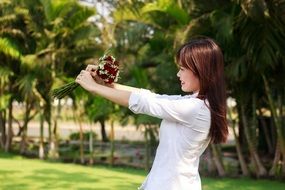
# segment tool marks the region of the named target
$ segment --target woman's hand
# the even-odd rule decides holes
[[[123,106],[127,107],[128,105],[129,98],[131,93],[129,91],[119,90],[114,88],[110,88],[99,84],[93,79],[90,72],[86,70],[82,70],[78,76],[77,77],[75,81],[77,83],[86,90],[94,94],[101,96],[113,102]]]
[[[90,72],[86,70],[82,70],[78,76],[77,77],[75,81],[77,83],[81,86],[86,90],[90,92],[92,92],[97,85],[98,87],[98,85],[93,78]]]
[[[99,84],[104,85],[110,87],[112,87],[113,89],[114,85],[113,84],[109,84],[105,83],[100,77],[99,78],[96,72],[98,66],[96,65],[89,64],[86,68],[85,70],[89,72],[90,72],[91,75],[95,81]]]

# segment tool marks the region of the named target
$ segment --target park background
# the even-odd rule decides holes
[[[143,0],[80,0],[0,0],[0,189],[125,189],[137,189],[151,167],[158,141],[158,132],[160,120],[144,115],[135,115],[128,110],[96,96],[88,94],[79,88],[62,100],[53,99],[51,95],[52,90],[74,80],[78,73],[88,65],[96,62],[108,50],[120,63],[120,76],[119,83],[150,89],[158,93],[181,94],[179,82],[176,76],[175,53],[181,45],[196,36],[207,36],[215,39],[222,49],[224,54],[228,101],[228,119],[230,135],[228,142],[224,144],[210,145],[201,157],[200,170],[204,189],[251,189],[258,190],[271,188],[278,189],[285,189],[285,121],[284,114],[285,90],[285,0],[159,0],[155,1]]]

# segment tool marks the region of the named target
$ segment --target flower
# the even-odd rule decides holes
[[[96,74],[107,84],[112,84],[113,82],[117,82],[119,75],[119,63],[113,56],[104,54],[102,57],[99,58],[98,68],[97,66]],[[52,93],[52,95],[54,98],[61,99],[71,92],[80,85],[75,82],[71,82],[57,89],[54,89]]]
[[[119,74],[119,63],[113,56],[107,55],[109,56],[105,55],[103,57],[99,59],[100,63],[97,70],[96,71],[97,74],[105,83],[110,84],[117,81]]]

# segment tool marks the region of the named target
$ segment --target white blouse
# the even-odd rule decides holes
[[[129,109],[136,113],[141,113],[160,118],[162,119],[159,135],[159,143],[151,170],[139,190],[201,190],[201,183],[198,170],[199,164],[199,158],[209,144],[209,140],[208,136],[211,118],[210,111],[205,102],[203,100],[196,98],[197,94],[184,96],[176,95],[172,96],[156,94],[144,89],[140,89],[139,91],[132,92],[129,101]]]

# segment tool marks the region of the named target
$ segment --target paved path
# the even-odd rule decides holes
[[[129,125],[127,126],[121,126],[117,124],[115,124],[115,140],[134,140],[143,141],[144,138],[142,129],[136,129],[136,126]],[[61,138],[66,139],[71,133],[78,132],[79,130],[79,125],[73,122],[60,122],[58,125],[58,134],[59,134]],[[40,131],[39,126],[39,122],[30,122],[28,128],[28,136],[33,137],[39,137]],[[100,133],[101,128],[99,124],[88,124],[84,123],[83,126],[83,130],[85,131],[89,131],[91,130],[95,132],[98,136],[98,138],[101,138],[101,131]],[[48,129],[47,124],[44,128],[44,136],[48,138]],[[16,135],[18,131],[18,126],[15,124],[13,125],[14,131]],[[107,122],[106,127],[107,135],[109,134],[110,128],[110,126]]]
[[[125,126],[120,126],[119,124],[115,124],[115,140],[119,140],[142,141],[144,140],[143,130],[142,128],[138,129],[137,130],[136,126],[131,125]],[[78,132],[79,130],[79,125],[73,122],[60,122],[58,125],[58,133],[62,139],[66,139],[71,133]],[[39,122],[31,122],[29,123],[28,132],[28,136],[33,137],[39,137]],[[92,130],[93,131],[97,134],[99,139],[101,139],[101,131],[100,133],[101,128],[99,124],[92,124],[84,123],[83,125],[83,129],[84,131],[88,131]],[[232,133],[232,129],[230,127],[229,131],[230,133],[228,141],[230,144],[234,143],[234,138]],[[48,128],[46,125],[44,128],[44,136],[48,138]],[[107,122],[106,127],[107,135],[109,134],[110,128],[110,126]],[[18,128],[15,123],[14,126],[14,130],[15,134],[17,133],[18,129]]]

